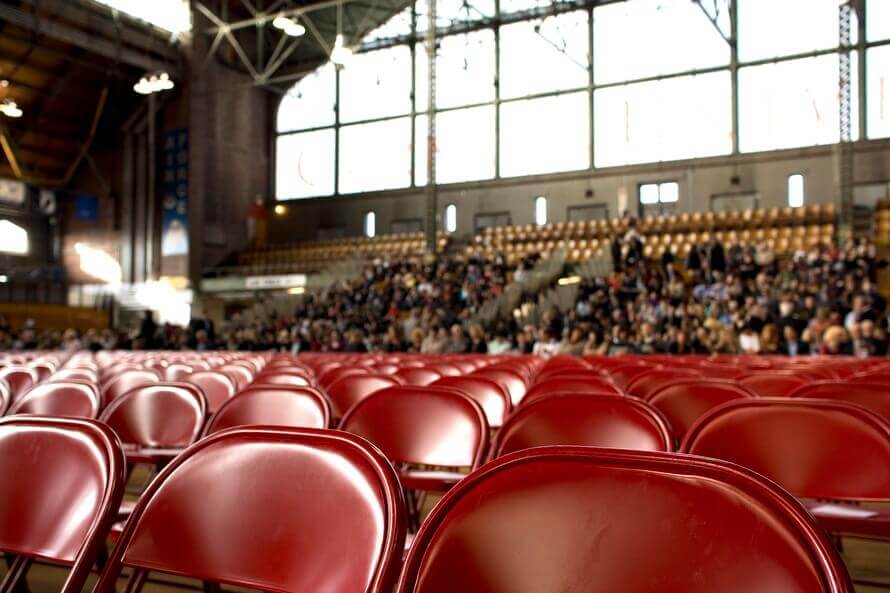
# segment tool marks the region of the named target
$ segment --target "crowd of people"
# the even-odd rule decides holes
[[[373,262],[359,278],[306,294],[292,311],[280,311],[264,317],[236,313],[218,329],[208,319],[196,319],[186,328],[155,324],[149,314],[134,331],[42,332],[28,325],[16,334],[0,319],[0,350],[32,349],[211,349],[350,352],[597,354],[636,353],[711,354],[838,354],[860,356],[885,356],[888,352],[888,314],[886,301],[877,288],[878,259],[874,245],[864,240],[847,243],[841,248],[823,244],[780,260],[765,243],[756,246],[722,245],[714,241],[693,248],[681,261],[669,252],[654,261],[643,257],[643,240],[632,226],[626,235],[612,242],[613,273],[607,277],[583,279],[578,285],[574,306],[539,311],[534,324],[516,316],[486,324],[478,322],[480,307],[534,267],[537,258],[533,255],[511,270],[502,258],[440,257],[431,262],[420,258]]]

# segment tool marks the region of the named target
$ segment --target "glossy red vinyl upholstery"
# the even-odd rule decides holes
[[[72,566],[61,593],[80,593],[122,497],[125,481],[125,462],[117,439],[109,428],[95,421],[81,419],[20,416],[0,419],[0,500],[0,552],[16,556],[0,587],[4,590],[14,590],[18,563],[22,569],[17,578],[24,578],[30,558],[39,558]]]
[[[122,395],[137,387],[154,384],[160,381],[160,375],[157,371],[142,369],[129,369],[121,372],[109,378],[103,385],[103,399],[106,406]]]
[[[91,418],[97,418],[101,406],[98,391],[93,384],[75,380],[61,381],[54,381],[42,383],[34,387],[16,401],[9,410],[8,414],[36,414],[48,416],[61,416]]]
[[[207,401],[207,406],[210,413],[216,412],[228,399],[235,395],[236,391],[236,384],[229,376],[222,372],[211,370],[199,371],[189,374],[185,381],[199,387],[203,393]]]
[[[673,451],[673,438],[667,423],[656,409],[638,399],[614,395],[565,394],[541,398],[520,407],[507,421],[498,433],[492,449],[492,458],[528,448],[552,445],[578,445],[652,451]]]
[[[647,399],[658,390],[676,381],[686,379],[701,377],[702,373],[694,369],[676,368],[661,368],[659,369],[652,369],[638,375],[629,382],[625,390],[629,394],[643,399]]]
[[[108,424],[125,444],[148,448],[183,448],[194,442],[202,430],[207,412],[206,400],[198,387],[184,383],[163,383],[134,388],[109,404],[102,413],[100,419]]]
[[[247,388],[221,406],[206,427],[204,434],[208,435],[231,427],[256,425],[281,426],[300,428],[328,428],[331,418],[330,403],[313,388],[282,387],[278,386]]]
[[[827,399],[839,401],[845,401],[863,406],[879,414],[885,418],[890,419],[890,385],[874,383],[841,381],[823,381],[805,385],[794,391],[790,397]]]
[[[512,404],[509,393],[502,385],[490,379],[469,375],[465,376],[442,377],[430,386],[456,389],[464,393],[476,401],[484,411],[490,427],[495,428],[500,427],[511,410]]]
[[[159,571],[274,593],[319,592],[356,593],[390,593],[396,579],[405,537],[405,510],[397,478],[389,462],[363,440],[341,432],[263,427],[231,429],[207,437],[183,453],[153,481],[136,506],[96,588],[96,593],[112,593],[123,566],[133,567],[140,576],[147,571]],[[139,586],[127,588],[130,593],[138,593]]]
[[[773,480],[796,496],[810,499],[848,501],[890,501],[890,421],[863,407],[845,402],[813,399],[759,398],[728,402],[713,410],[699,420],[687,434],[681,448],[682,452],[724,459],[749,468]],[[884,513],[861,521],[847,522],[848,533],[890,539],[890,514]]]
[[[682,379],[674,382],[658,390],[647,401],[661,412],[667,419],[675,436],[681,440],[694,422],[709,410],[725,402],[741,398],[751,398],[755,396],[740,385],[731,381],[700,379]]]
[[[659,453],[576,447],[548,447],[519,452],[490,463],[461,482],[439,502],[415,538],[400,579],[398,593],[540,593],[544,592],[699,593],[768,591],[772,593],[853,593],[849,577],[830,541],[792,497],[747,470],[718,461]]]
[[[387,388],[376,392],[362,400],[350,409],[340,422],[340,429],[365,438],[381,449],[393,463],[452,468],[474,468],[481,464],[487,449],[489,427],[482,408],[468,396],[448,388],[402,386]],[[463,476],[459,474],[445,475],[449,472],[426,472],[406,470],[401,473],[402,484],[406,489],[429,490],[445,490]]]
[[[401,385],[400,380],[394,376],[379,374],[365,374],[361,375],[351,375],[339,378],[326,389],[332,406],[332,411],[335,418],[341,418],[357,403],[371,394],[382,389]]]
[[[12,402],[29,390],[32,386],[38,383],[39,379],[37,371],[31,368],[23,366],[15,366],[15,365],[0,369],[0,379],[4,379],[10,388]]]

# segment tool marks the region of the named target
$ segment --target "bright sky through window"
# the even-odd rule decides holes
[[[174,34],[185,32],[191,30],[191,18],[189,10],[189,4],[187,0],[94,0],[98,3],[117,10]]]

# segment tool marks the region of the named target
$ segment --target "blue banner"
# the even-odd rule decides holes
[[[164,132],[163,173],[163,186],[164,192],[162,213],[161,248],[161,274],[167,276],[187,276],[187,258],[189,249],[188,236],[188,131],[184,129],[174,129]]]

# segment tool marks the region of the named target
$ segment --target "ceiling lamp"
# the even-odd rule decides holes
[[[140,79],[138,83],[135,84],[133,88],[136,93],[144,95],[148,95],[172,89],[174,85],[167,72],[154,73],[147,74]]]
[[[306,31],[305,27],[294,19],[279,14],[273,21],[272,23],[274,27],[282,31],[287,35],[293,37],[299,37],[304,35]]]
[[[345,46],[344,42],[344,38],[342,34],[337,34],[334,46],[331,52],[330,59],[335,65],[341,66],[345,66],[348,61],[352,58],[353,54],[352,49]]]
[[[12,118],[19,118],[23,116],[23,111],[17,106],[16,102],[10,99],[5,99],[0,105],[0,113],[2,113],[6,116]]]

